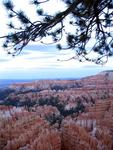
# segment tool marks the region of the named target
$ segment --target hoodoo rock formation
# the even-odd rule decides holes
[[[103,102],[96,103],[95,106],[89,107],[89,109],[87,113],[84,113],[80,115],[75,119],[77,120],[71,118],[65,119],[63,122],[63,130],[62,128],[63,136],[63,140],[62,138],[64,150],[91,150],[104,150],[102,149],[108,150],[112,150],[113,148],[113,98],[112,100],[108,100]]]
[[[47,122],[42,119],[34,113],[33,112],[21,111],[21,113],[17,113],[13,114],[13,117],[5,119],[2,119],[1,123],[0,121],[0,150],[47,150],[51,149],[56,150],[60,150],[61,148],[61,140],[60,133],[58,130],[54,129],[51,128]]]
[[[104,71],[96,75],[87,77],[77,80],[48,80],[36,81],[29,83],[20,83],[11,85],[10,88],[14,90],[13,92],[9,93],[9,95],[3,99],[3,103],[0,107],[0,150],[113,150],[113,70]]]

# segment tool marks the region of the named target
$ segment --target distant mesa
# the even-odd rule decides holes
[[[113,70],[107,70],[100,72],[100,74],[112,73],[113,73]]]
[[[48,90],[53,89],[51,90],[56,89],[54,90],[60,89],[58,90],[73,88],[80,88],[84,86],[85,87],[90,87],[88,86],[92,87],[97,86],[98,83],[98,86],[105,85],[107,81],[112,82],[113,80],[113,70],[105,70],[107,71],[103,71],[96,75],[94,75],[82,78],[83,79],[75,80],[40,80],[29,82],[16,83],[12,84],[9,86],[11,89],[15,89],[19,91],[22,90],[20,91],[36,90]]]
[[[113,80],[113,70],[108,70],[100,72],[99,76],[100,75],[103,75],[107,77],[108,80]]]

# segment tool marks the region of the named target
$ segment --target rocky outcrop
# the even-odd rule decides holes
[[[12,118],[10,118],[3,120],[0,123],[0,150],[50,150],[48,149],[55,150],[61,150],[61,141],[60,132],[56,129],[52,129],[46,121],[42,119],[34,112],[20,111],[22,112],[18,113],[20,112],[13,114]]]
[[[30,83],[15,84],[10,87],[18,89],[16,92],[12,92],[5,100],[6,104],[18,102],[16,105],[23,104],[23,106],[28,106],[30,107],[29,111],[24,107],[20,109],[13,107],[0,106],[0,150],[50,150],[48,149],[55,150],[113,150],[113,71],[105,71],[93,76],[88,77],[78,80],[55,80],[53,81],[49,80],[37,81]]]
[[[72,92],[74,92],[77,94],[70,96],[70,100],[73,96],[73,100],[75,96],[76,95],[80,96],[88,93],[90,93],[90,95],[88,94],[88,96],[96,97],[97,96],[99,100],[102,97],[112,97],[113,95],[113,71],[105,71],[96,75],[80,79],[81,80],[44,80],[36,81],[28,83],[24,83],[12,84],[10,87],[10,88],[20,92],[15,93],[18,95],[18,93],[25,95],[29,93],[30,93],[29,96],[33,94],[38,97],[35,98],[37,98],[41,95],[45,97],[47,94],[47,96],[52,95],[62,95],[62,91],[64,95],[71,95]],[[37,91],[37,96],[36,94]],[[34,93],[35,91],[35,95]]]
[[[73,88],[78,88],[82,86],[81,83],[76,80],[39,80],[37,81],[30,82],[26,83],[28,82],[22,83],[16,83],[9,86],[9,88],[14,89],[16,89],[18,92],[19,90],[24,91],[35,90],[39,91],[44,90],[54,90],[58,91],[59,90],[63,90]]]
[[[63,140],[62,138],[63,144],[63,149],[66,150],[91,150],[104,150],[102,149],[108,150],[112,150],[113,148],[113,99],[111,99],[104,102],[97,102],[94,106],[90,107],[87,113],[84,113],[80,115],[75,119],[65,119],[62,124],[63,127],[62,128]]]

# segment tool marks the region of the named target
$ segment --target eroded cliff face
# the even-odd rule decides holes
[[[11,90],[15,90],[15,92],[12,92],[7,98],[7,100],[11,100],[14,102],[16,98],[20,103],[17,103],[17,105],[23,105],[23,102],[27,101],[31,101],[34,102],[34,106],[35,104],[37,105],[39,104],[41,100],[48,99],[51,101],[53,100],[51,99],[57,98],[60,102],[64,104],[66,109],[77,107],[75,106],[77,102],[77,101],[81,101],[85,106],[93,104],[97,101],[113,97],[113,72],[111,71],[105,71],[96,75],[80,79],[81,80],[47,80],[37,81],[29,83],[26,83],[14,84],[10,86]]]
[[[56,129],[51,127],[45,120],[40,117],[34,112],[30,112],[23,110],[20,112],[11,114],[11,116],[7,118],[2,118],[1,122],[0,123],[0,150],[50,150],[48,149],[56,150],[60,150],[61,148],[61,136],[60,132]],[[10,107],[10,109],[6,107],[4,110],[5,112],[6,108],[10,113],[11,109]]]
[[[99,73],[99,74],[91,76],[86,77],[78,80],[42,80],[30,82],[20,83],[16,83],[9,86],[10,88],[20,90],[26,91],[29,90],[40,90],[38,91],[45,90],[54,90],[58,91],[61,90],[77,88],[77,89],[80,88],[86,87],[87,88],[94,88],[94,87],[98,88],[103,86],[104,88],[106,85],[106,84],[110,86],[111,85],[113,84],[113,71],[111,70],[107,70],[109,71],[104,71]]]
[[[57,123],[53,125],[51,125],[45,120],[43,116],[38,116],[40,115],[36,112],[29,112],[23,108],[22,109],[21,111],[16,111],[17,108],[11,107],[1,106],[0,109],[2,111],[9,111],[11,117],[7,116],[7,118],[3,116],[0,121],[0,149],[3,150],[50,150],[48,149],[55,150],[108,150],[112,150],[113,148],[113,99],[109,99],[104,101],[98,102],[96,102],[94,106],[89,106],[87,112],[81,113],[77,116],[68,116],[63,119],[60,128],[58,128]],[[50,111],[53,112],[53,110]],[[48,108],[46,111],[47,112]]]
[[[90,106],[87,112],[88,113],[84,113],[80,114],[77,118],[70,118],[64,119],[62,124],[62,128],[63,140],[62,138],[63,144],[63,149],[66,150],[91,150],[104,150],[102,149],[108,150],[112,150],[113,148],[113,99],[109,99],[109,100],[98,102],[93,106]]]
[[[48,80],[44,81],[38,81],[34,83],[28,83],[16,84],[11,86],[12,89],[21,89],[20,91],[16,91],[10,94],[5,101],[6,102],[13,104],[18,101],[17,106],[19,106],[19,109],[13,106],[0,106],[0,150],[64,150],[113,150],[113,71],[106,71],[94,76],[87,77],[79,80],[63,81],[56,80],[52,82],[53,81]],[[24,90],[20,87],[24,85]]]

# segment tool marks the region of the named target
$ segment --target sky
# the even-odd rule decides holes
[[[75,54],[74,50],[72,50],[60,51],[56,49],[55,45],[51,44],[52,45],[44,45],[40,43],[31,43],[26,47],[23,50],[19,56],[13,57],[12,56],[7,54],[5,50],[2,47],[3,40],[0,40],[0,79],[62,79],[67,78],[65,79],[78,78],[83,77],[99,73],[100,72],[106,70],[112,70],[113,68],[113,58],[110,58],[107,64],[103,66],[101,65],[97,65],[93,63],[87,62],[82,63],[77,60],[64,61],[71,57]],[[13,0],[13,1],[15,5],[16,9],[20,10],[20,8],[26,11],[26,13],[30,16],[35,20],[35,10],[33,6],[29,6],[29,0],[23,0],[25,1],[19,0]],[[6,24],[8,23],[7,13],[2,5],[2,1],[0,1],[0,12],[2,20],[0,24],[0,36],[5,35],[8,31]],[[48,7],[49,11],[53,12],[58,9],[63,10],[64,8],[62,4],[58,5],[60,0],[51,0],[51,4],[48,5],[46,2],[46,6],[44,5],[45,9]]]

